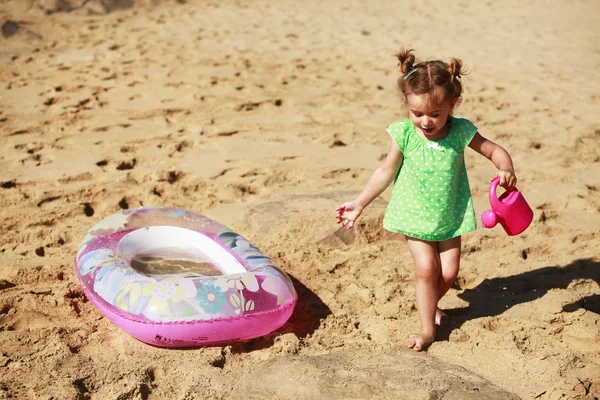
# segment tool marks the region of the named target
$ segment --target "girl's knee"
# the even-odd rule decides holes
[[[416,274],[416,278],[420,280],[427,280],[436,281],[439,277],[440,271],[441,269],[439,263],[435,260],[430,260],[426,261],[416,263],[415,268]]]
[[[442,275],[445,281],[452,282],[456,279],[459,273],[459,269],[457,268],[451,268],[443,270],[442,271]]]
[[[452,282],[457,278],[460,269],[459,260],[442,260],[441,267],[441,274],[444,281],[448,282]]]

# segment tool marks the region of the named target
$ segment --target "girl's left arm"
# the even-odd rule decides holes
[[[495,176],[500,178],[500,185],[509,191],[516,186],[517,180],[515,174],[512,160],[508,152],[504,148],[482,136],[477,132],[469,144],[470,148],[487,158],[495,165],[498,170]]]

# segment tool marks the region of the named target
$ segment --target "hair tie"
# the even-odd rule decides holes
[[[404,77],[403,79],[405,80],[412,74],[416,71],[416,68],[414,68],[408,72]]]

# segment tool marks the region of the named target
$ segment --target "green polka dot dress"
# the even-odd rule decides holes
[[[451,126],[449,134],[443,139],[436,141],[429,141],[419,137],[411,120],[396,121],[386,129],[403,152],[403,163],[394,181],[391,198],[384,217],[383,228],[393,232],[400,232],[408,236],[431,241],[446,240],[475,230],[477,226],[464,159],[464,151],[478,130],[469,120],[451,117]]]

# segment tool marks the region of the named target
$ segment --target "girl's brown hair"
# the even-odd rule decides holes
[[[437,104],[447,104],[455,100],[457,101],[456,106],[460,102],[463,88],[459,77],[467,72],[463,70],[462,61],[456,58],[451,58],[450,65],[440,60],[427,61],[415,64],[415,57],[412,49],[402,48],[395,56],[398,60],[398,65],[401,75],[398,80],[397,85],[405,98],[408,93],[420,94],[429,94],[432,96],[431,100]]]

